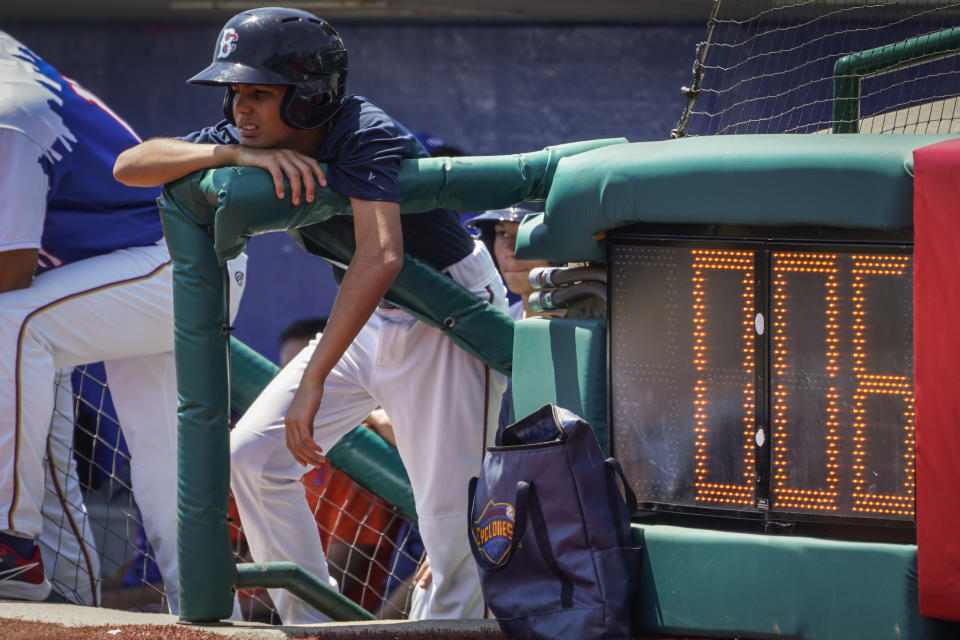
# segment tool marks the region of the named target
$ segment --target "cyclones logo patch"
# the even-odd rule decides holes
[[[228,28],[223,30],[219,44],[217,58],[225,58],[235,51],[237,47],[238,34],[236,32],[233,28]]]
[[[490,500],[479,517],[473,521],[473,535],[480,553],[495,566],[503,563],[510,548],[514,530],[515,512],[513,505],[506,503],[496,503]]]

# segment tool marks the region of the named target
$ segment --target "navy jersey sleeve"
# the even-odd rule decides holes
[[[199,143],[226,144],[235,144],[239,143],[239,137],[236,128],[225,120],[216,125],[204,128],[198,131],[176,138],[188,142]]]
[[[327,176],[330,186],[346,196],[365,200],[399,202],[398,171],[400,160],[426,155],[412,134],[400,125],[378,107],[366,100],[357,96],[350,96],[337,116],[318,154],[320,162],[327,162]]]

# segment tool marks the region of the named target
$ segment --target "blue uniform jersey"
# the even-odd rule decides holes
[[[0,164],[38,163],[46,177],[45,210],[13,212],[20,216],[42,216],[42,234],[40,240],[41,267],[54,267],[127,247],[153,244],[163,236],[156,204],[159,189],[126,187],[113,179],[113,165],[119,153],[140,141],[135,133],[95,96],[62,75],[27,48],[6,34],[0,31],[0,130],[6,135],[21,136],[29,141],[24,147],[34,150],[35,158],[11,157],[13,153],[0,150]],[[29,246],[30,240],[20,239],[21,246]],[[0,245],[5,239],[0,229]]]
[[[332,120],[329,131],[321,143],[315,155],[318,161],[325,163],[328,186],[346,196],[365,200],[399,202],[398,171],[400,160],[429,156],[413,134],[363,96],[349,96]],[[405,251],[440,270],[468,256],[473,250],[474,240],[460,222],[457,213],[451,210],[440,209],[422,214],[405,214],[400,218]],[[233,144],[240,142],[235,126],[223,121],[218,124],[183,137],[187,141],[202,143]],[[350,218],[334,218],[321,224],[328,225],[352,225]]]

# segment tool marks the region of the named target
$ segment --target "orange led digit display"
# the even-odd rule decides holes
[[[696,500],[700,502],[751,505],[755,501],[753,483],[754,384],[754,286],[754,254],[748,251],[692,250],[692,303],[691,308],[693,347],[693,366],[698,375],[694,384],[695,480]],[[740,287],[741,320],[740,335],[730,339],[740,338],[743,367],[737,373],[747,376],[742,389],[742,469],[740,482],[718,481],[712,478],[711,461],[715,459],[715,453],[710,450],[710,431],[718,426],[711,419],[711,399],[715,397],[718,389],[711,379],[713,375],[723,375],[723,366],[711,360],[710,339],[712,314],[708,302],[710,276],[718,272],[732,273],[739,279]]]
[[[771,260],[771,296],[771,398],[772,468],[771,497],[775,508],[837,511],[839,473],[840,423],[839,392],[836,381],[839,369],[840,338],[838,260],[835,254],[776,252]],[[791,312],[806,303],[821,311],[820,347],[823,353],[820,371],[799,370],[793,354],[798,348],[793,339],[798,335]],[[819,477],[799,479],[793,471],[800,428],[819,436],[822,454],[815,457],[821,466]],[[800,276],[806,276],[822,289],[821,297],[810,300],[807,296],[798,296],[796,286],[790,286]],[[811,415],[800,410],[804,401],[825,409],[816,413],[816,420],[798,420],[798,415]],[[808,438],[815,447],[817,438]],[[804,330],[820,329],[807,325]]]
[[[876,320],[868,311],[871,291],[881,287],[892,278],[911,277],[909,256],[853,255],[852,307],[853,327],[853,371],[856,387],[853,397],[853,479],[854,511],[858,513],[894,516],[910,516],[914,515],[915,468],[914,399],[911,373],[894,373],[875,370],[873,363],[872,335],[877,329]],[[893,421],[899,428],[893,437],[899,436],[902,453],[899,467],[900,477],[899,486],[885,490],[876,481],[876,465],[870,463],[873,436],[872,429],[876,421],[876,399],[893,398],[901,403],[900,421]]]
[[[609,333],[610,419],[613,449],[643,505],[676,512],[726,511],[821,522],[857,520],[913,521],[915,476],[912,314],[912,257],[900,249],[788,245],[759,240],[726,247],[719,242],[699,245],[647,241],[610,243]]]

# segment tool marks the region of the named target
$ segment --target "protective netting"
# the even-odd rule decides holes
[[[41,543],[45,568],[57,596],[73,603],[143,611],[167,611],[160,572],[147,542],[141,516],[132,493],[130,473],[131,460],[110,397],[102,364],[92,364],[60,372],[57,380],[55,408],[45,464],[47,476],[43,509],[44,519]]]
[[[960,2],[941,0],[717,0],[709,20],[705,39],[695,52],[691,87],[683,88],[689,102],[671,136],[733,134],[843,132],[882,133],[960,133],[960,57]]]
[[[360,486],[346,474],[327,463],[320,467],[315,467],[303,477],[306,498],[311,507],[321,538],[331,576],[337,581],[341,593],[380,619],[405,619],[409,611],[414,586],[413,579],[424,557],[424,550],[416,527],[393,506]],[[239,591],[239,600],[245,620],[273,623],[279,622],[275,610],[265,589]],[[231,499],[230,517],[232,550],[238,562],[252,562],[247,549],[240,520],[235,505]]]
[[[161,576],[132,488],[130,469],[133,464],[112,404],[103,365],[93,364],[59,372],[56,390],[56,407],[48,444],[46,493],[44,503],[44,530],[41,540],[45,569],[54,586],[54,598],[80,604],[139,611],[168,611]],[[330,464],[311,470],[302,480],[326,550],[331,573],[346,596],[379,618],[405,618],[409,609],[414,577],[423,559],[423,549],[416,527],[392,505],[368,492]],[[238,602],[243,619],[274,623],[280,622],[265,590],[239,592]],[[236,508],[231,504],[231,542],[237,562],[250,562]]]

